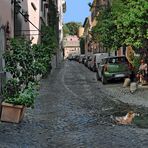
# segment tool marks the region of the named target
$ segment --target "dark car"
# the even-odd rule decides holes
[[[100,64],[99,62],[97,65],[97,80],[101,80],[103,84],[106,84],[108,80],[115,79],[119,79],[123,78],[130,77],[132,72],[131,71],[129,67],[129,63],[126,57],[124,56],[113,56],[115,57],[111,57],[103,58]]]
[[[84,62],[84,64],[87,68],[88,66],[88,64],[91,60],[91,56],[89,55],[87,56],[86,57],[86,58]]]

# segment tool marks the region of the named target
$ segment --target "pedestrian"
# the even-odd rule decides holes
[[[145,62],[143,58],[141,61],[141,64],[139,68],[139,73],[138,71],[139,75],[139,80],[141,84],[142,82],[142,84],[146,81],[148,80],[148,66],[146,62]]]

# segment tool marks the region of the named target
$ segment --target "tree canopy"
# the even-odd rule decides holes
[[[77,35],[78,29],[81,25],[81,23],[79,22],[67,22],[69,23],[64,24],[63,29],[64,33],[64,37],[66,35]]]
[[[112,49],[116,50],[119,47],[123,45],[130,45],[137,49],[144,48],[148,48],[148,1],[146,0],[113,0],[112,3],[111,7],[105,9],[101,11],[100,10],[100,14],[97,19],[98,20],[97,24],[92,30],[92,34],[94,39],[99,42],[102,42],[105,48]]]

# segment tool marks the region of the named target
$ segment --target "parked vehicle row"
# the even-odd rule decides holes
[[[97,67],[97,63],[100,63],[101,61],[104,57],[108,57],[108,53],[96,53],[98,54],[94,54],[93,53],[92,58],[90,62],[90,69],[95,72],[98,70],[96,69]]]
[[[132,75],[130,68],[129,69],[129,64],[125,56],[121,56],[119,57],[115,56],[113,57],[109,57],[103,58],[101,62],[97,64],[97,70],[96,77],[97,75],[97,80],[101,80],[103,84],[106,84],[108,80],[116,79],[127,78],[125,77],[130,77],[131,73]]]
[[[86,67],[94,72],[96,72],[96,76],[97,80],[102,80],[100,81],[104,84],[108,83],[109,80],[122,79],[128,77],[130,77],[132,73],[131,68],[130,70],[130,65],[126,57],[124,56],[109,56],[108,53],[96,53],[98,54],[86,55],[78,55],[73,58],[73,60],[74,60],[85,65]]]

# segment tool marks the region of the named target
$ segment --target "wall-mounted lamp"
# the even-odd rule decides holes
[[[14,7],[15,14],[18,14],[20,12],[21,8],[22,8],[20,4],[22,3],[20,2],[24,0],[11,0],[11,6],[13,3]]]
[[[18,14],[21,8],[20,2],[21,4],[20,0],[11,0],[11,4],[14,4],[14,10],[16,14]]]
[[[25,22],[27,22],[29,18],[29,16],[28,12],[23,12],[23,14]]]
[[[21,3],[20,0],[11,0],[11,4],[16,3],[16,2]],[[22,1],[23,1],[24,0],[22,0]]]
[[[15,13],[18,14],[21,8],[20,4],[17,2],[16,1],[15,8]]]

